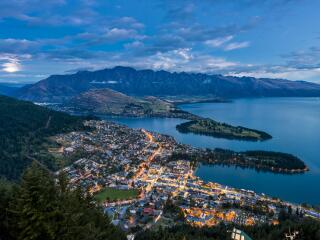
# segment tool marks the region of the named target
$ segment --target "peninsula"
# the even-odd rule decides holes
[[[195,152],[194,149],[191,153],[186,151],[182,152],[173,152],[170,159],[175,161],[177,159],[185,159],[191,161],[196,165],[198,164],[221,165],[235,166],[245,168],[251,168],[260,171],[279,173],[286,174],[292,174],[301,173],[305,172],[309,170],[305,163],[297,157],[291,154],[281,152],[267,151],[258,150],[252,151],[239,152],[223,149],[218,148],[214,149],[197,149]]]
[[[80,94],[72,98],[68,101],[60,105],[56,106],[59,110],[65,111],[71,113],[77,113],[99,115],[121,116],[130,117],[156,117],[179,118],[191,120],[198,119],[197,116],[182,110],[177,107],[172,103],[152,96],[140,97],[129,96],[120,92],[107,88],[103,89],[94,89]]]
[[[176,126],[177,130],[182,133],[192,133],[205,135],[222,138],[243,140],[252,141],[262,141],[272,138],[269,134],[261,131],[238,126],[234,126],[218,122],[212,119],[201,117],[181,109],[172,102],[151,96],[145,97],[144,98],[131,96],[107,88],[105,89],[98,89],[90,90],[81,94],[62,104],[49,106],[55,110],[67,112],[72,114],[77,113],[95,115],[125,116],[126,117],[150,117],[173,118],[177,118],[189,120],[189,121]]]
[[[207,118],[200,118],[198,119],[182,123],[176,126],[177,130],[182,133],[191,133],[215,137],[220,138],[232,139],[252,141],[262,141],[267,140],[272,138],[272,136],[265,132],[257,130],[247,128],[240,126],[233,126],[225,123],[221,123],[211,119]]]

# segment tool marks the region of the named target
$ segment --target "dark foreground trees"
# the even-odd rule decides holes
[[[29,240],[46,240],[63,239],[67,240],[80,239],[97,240],[101,239],[116,240],[125,239],[124,233],[110,224],[109,219],[104,215],[102,211],[93,204],[91,197],[85,197],[82,191],[78,189],[72,191],[68,188],[66,179],[62,174],[59,178],[59,181],[55,181],[48,171],[35,162],[31,167],[26,170],[22,178],[21,184],[17,186],[13,186],[7,183],[0,184],[0,240],[13,240],[18,239]]]
[[[107,217],[103,214],[101,209],[97,208],[92,202],[91,197],[86,197],[80,189],[70,190],[67,183],[66,177],[62,174],[56,182],[47,170],[37,163],[34,163],[24,172],[20,185],[17,185],[0,180],[0,240],[83,240],[122,240],[126,239],[124,233],[112,225]],[[320,222],[312,219],[302,219],[289,211],[281,217],[281,222],[278,226],[265,225],[249,227],[237,226],[244,231],[255,240],[263,240],[284,239],[284,234],[290,231],[299,231],[299,239],[306,240],[320,240]],[[207,228],[195,228],[187,225],[181,224],[163,229],[142,231],[137,234],[136,239],[141,240],[220,240],[230,239],[230,230],[234,226],[221,224],[215,227]],[[173,214],[179,214],[170,204],[166,206],[166,212]]]
[[[36,159],[50,169],[57,169],[61,167],[53,155],[48,153],[48,147],[56,147],[55,143],[48,138],[60,133],[65,133],[73,131],[78,131],[88,129],[83,126],[83,122],[86,118],[68,115],[68,114],[51,110],[45,107],[36,105],[30,102],[22,101],[12,98],[0,95],[0,176],[10,180],[16,180],[20,179],[23,170],[30,165],[33,159]]]

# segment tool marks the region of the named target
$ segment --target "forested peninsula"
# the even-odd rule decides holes
[[[176,152],[171,156],[171,160],[182,159],[186,159],[192,161],[195,165],[199,164],[226,165],[230,166],[231,165],[246,168],[252,168],[258,171],[264,171],[277,173],[290,174],[301,173],[305,172],[309,170],[303,161],[297,157],[291,154],[279,152],[256,150],[258,151],[251,151],[239,152],[223,149],[217,148],[215,149],[198,149],[192,153],[180,152]]]
[[[211,136],[219,138],[234,139],[238,140],[255,141],[264,141],[272,138],[272,136],[265,132],[253,129],[246,128],[241,126],[234,126],[224,123],[218,122],[214,120],[207,118],[200,118],[198,119],[182,123],[176,126],[177,130],[182,133],[192,133],[202,135]]]

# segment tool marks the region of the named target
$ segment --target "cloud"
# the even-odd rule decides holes
[[[140,57],[135,61],[132,62],[138,63],[136,66],[144,68],[159,69],[163,69],[171,71],[178,71],[212,73],[216,73],[222,71],[228,71],[228,69],[235,67],[239,65],[239,63],[228,61],[221,57],[216,57],[209,55],[207,55],[189,48],[181,48],[173,50],[166,52],[159,52],[153,55]],[[135,66],[132,63],[128,65]]]
[[[140,37],[136,30],[131,29],[117,28],[111,28],[113,29],[108,29],[105,34],[104,37],[106,40],[115,41],[124,40],[128,39],[139,38]]]
[[[176,30],[176,34],[181,37],[185,39],[187,41],[191,41],[200,42],[214,39],[237,34],[241,31],[242,27],[237,25],[233,24],[227,26],[211,27],[204,26],[197,24],[193,24],[195,25],[187,26],[183,26],[179,28]]]
[[[55,7],[64,5],[67,3],[63,0],[49,0],[45,1],[39,0],[33,0],[29,1],[25,0],[13,0],[9,1],[0,1],[0,19],[11,18],[28,22],[31,22],[38,18],[34,16],[32,16],[32,13],[43,13]]]
[[[113,4],[98,0],[79,0],[76,5],[74,0],[13,0],[9,1],[0,1],[0,27],[9,28],[12,21],[19,26],[23,25],[28,28],[29,35],[17,28],[15,34],[0,40],[0,70],[10,76],[27,73],[32,79],[42,74],[65,73],[66,69],[82,69],[86,68],[95,69],[116,65],[123,65],[143,68],[166,69],[172,71],[187,71],[242,75],[284,77],[291,79],[306,76],[318,76],[320,65],[320,49],[316,47],[311,48],[304,51],[294,52],[282,56],[283,64],[275,65],[271,64],[259,65],[247,63],[240,63],[242,55],[233,56],[215,49],[230,51],[247,47],[254,41],[254,34],[249,34],[253,39],[245,39],[245,34],[271,18],[274,18],[275,13],[284,12],[284,7],[295,0],[243,0],[227,2],[220,0],[205,0],[201,1],[189,0],[160,0],[154,1],[144,0],[143,4],[133,4],[129,3],[121,6],[121,10],[117,9],[117,2]],[[45,31],[50,32],[51,39],[43,38]],[[153,7],[158,6],[160,1],[161,8],[154,10]]]
[[[6,72],[11,73],[17,72],[21,70],[20,65],[21,64],[17,61],[12,60],[6,63],[2,64],[2,71]]]
[[[213,26],[208,24],[202,24],[196,21],[187,24],[178,22],[172,22],[168,24],[163,25],[162,29],[164,33],[173,35],[177,37],[181,38],[186,42],[190,44],[202,43],[216,45],[222,44],[231,40],[231,38],[244,33],[256,27],[260,21],[260,17],[254,17],[250,18],[241,24],[235,23],[222,24]]]
[[[76,41],[78,40],[81,41],[81,44],[77,43],[79,48],[81,47],[87,50],[88,47],[102,45],[107,44],[111,44],[119,42],[125,42],[123,46],[125,47],[129,47],[130,45],[129,46],[130,41],[132,41],[137,42],[137,43],[146,38],[146,36],[142,34],[140,34],[136,29],[120,28],[115,27],[111,28],[107,28],[102,30],[100,30],[97,32],[84,32],[77,35],[71,40]],[[141,41],[142,45],[144,44]]]
[[[71,74],[83,71],[90,71],[95,69],[92,67],[78,67],[80,68],[70,69],[65,71],[65,73],[70,74]]]
[[[245,41],[243,42],[235,42],[227,44],[224,48],[225,51],[229,51],[237,49],[246,48],[250,46],[250,42],[249,41]]]
[[[130,50],[131,49],[135,49],[142,48],[144,47],[144,43],[141,41],[132,41],[134,42],[126,43],[124,46],[125,48]]]
[[[320,68],[316,68],[311,70],[309,69],[300,69],[290,68],[283,66],[270,66],[266,68],[261,66],[261,69],[259,69],[250,71],[230,72],[226,74],[228,75],[235,76],[239,77],[248,76],[259,78],[267,78],[284,79],[295,80],[314,79],[314,81],[320,83]]]
[[[211,47],[219,47],[233,39],[233,36],[229,35],[229,36],[217,38],[210,40],[205,41],[205,45],[206,44]]]
[[[188,48],[188,44],[184,40],[184,39],[178,36],[171,34],[162,34],[164,35],[152,36],[148,36],[144,38],[143,37],[143,41],[139,40],[125,45],[126,48],[132,50],[132,55],[135,56],[150,56],[154,55],[158,53],[164,53],[178,49]]]
[[[14,73],[20,71],[21,71],[21,67],[20,60],[16,57],[12,55],[0,55],[0,61],[4,63],[1,64],[1,71],[8,73]]]
[[[154,69],[161,69],[172,70],[176,69],[177,66],[188,63],[193,59],[193,55],[191,53],[191,49],[186,48],[184,49],[178,49],[170,51],[166,53],[163,53],[159,52],[155,55],[148,58],[147,58],[150,63],[151,61],[151,67]]]
[[[40,47],[40,43],[36,41],[33,41],[25,39],[19,39],[8,38],[4,39],[0,39],[0,53],[5,53],[12,54],[17,53],[19,54],[32,52]]]
[[[320,67],[320,47],[313,46],[306,50],[298,51],[296,51],[280,56],[286,60],[286,65],[290,67],[301,69],[316,69]]]
[[[227,72],[235,68],[240,66],[240,63],[229,61],[221,57],[216,57],[197,52],[190,48],[179,48],[164,52],[158,52],[152,55],[131,55],[127,52],[117,53],[110,53],[106,54],[101,51],[101,55],[97,55],[89,61],[84,59],[75,59],[74,61],[70,60],[70,66],[73,66],[73,70],[77,65],[76,69],[80,68],[101,69],[101,68],[117,66],[119,65],[135,67],[141,69],[150,69],[159,70],[164,69],[170,71],[202,72],[205,73],[222,73]],[[61,61],[57,61],[58,65]]]
[[[167,19],[172,20],[184,22],[188,22],[194,20],[194,13],[196,5],[190,1],[182,4],[173,4],[173,5],[166,3],[166,7],[169,9],[167,13]]]
[[[123,27],[135,29],[142,29],[146,26],[144,24],[138,21],[134,18],[133,17],[125,16],[126,17],[121,17],[112,21],[112,25],[120,27]]]
[[[216,48],[222,48],[226,51],[230,51],[238,49],[245,48],[250,46],[250,42],[249,41],[239,42],[233,42],[229,43],[234,37],[231,35],[229,35],[229,36],[217,38],[210,40],[205,41],[205,44],[211,47]]]

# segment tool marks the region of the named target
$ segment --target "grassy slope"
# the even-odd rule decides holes
[[[175,107],[171,104],[153,97],[149,97],[142,99],[128,96],[119,92],[109,89],[95,89],[83,93],[71,99],[70,101],[66,103],[66,106],[72,107],[81,111],[91,112],[100,114],[121,115],[127,115],[161,113],[167,113]]]

